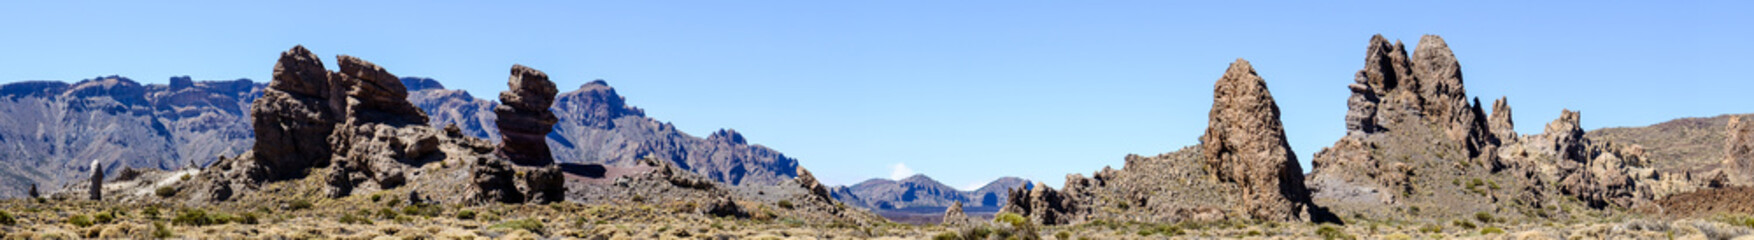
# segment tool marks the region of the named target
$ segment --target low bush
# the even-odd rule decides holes
[[[357,216],[351,213],[344,213],[337,221],[343,224],[372,224],[373,222],[369,219],[363,217]]]
[[[520,219],[516,220],[508,221],[493,225],[488,228],[493,229],[522,229],[534,233],[542,233],[544,226],[540,221],[532,219]]]
[[[93,219],[96,223],[103,224],[112,223],[115,219],[115,215],[110,212],[99,212],[93,215]]]
[[[169,186],[163,186],[156,189],[155,192],[156,195],[162,198],[168,198],[173,196],[177,193],[176,189]]]
[[[1477,227],[1473,222],[1462,220],[1454,220],[1453,222],[1452,220],[1452,225],[1465,229],[1473,229]]]
[[[180,213],[172,219],[172,224],[192,226],[202,226],[216,224],[213,220],[204,210],[196,209],[187,210]]]
[[[1506,232],[1502,229],[1497,227],[1486,227],[1482,229],[1480,233],[1483,235],[1498,234],[1502,234]]]
[[[777,204],[779,207],[787,209],[791,209],[794,207],[793,203],[788,200],[780,200]]]
[[[84,215],[75,215],[70,217],[67,221],[69,223],[79,227],[89,227],[95,224],[93,220],[88,216]]]
[[[172,237],[172,232],[167,226],[160,222],[153,222],[153,228],[152,236],[156,238],[168,238]]]
[[[16,225],[16,220],[8,211],[0,210],[0,225]]]
[[[1326,240],[1345,239],[1355,239],[1356,237],[1350,235],[1345,233],[1337,227],[1332,225],[1323,225],[1316,230],[1315,234],[1321,237]]]
[[[933,240],[962,240],[962,238],[955,233],[953,232],[945,232],[938,234],[933,237]]]
[[[460,219],[466,219],[464,220],[474,219],[476,216],[476,212],[472,210],[470,210],[464,209],[466,210],[460,210],[455,216],[455,218]]]
[[[1473,216],[1475,216],[1475,220],[1479,221],[1481,223],[1490,223],[1494,221],[1494,217],[1492,214],[1485,212],[1478,212]]]

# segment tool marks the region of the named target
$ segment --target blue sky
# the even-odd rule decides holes
[[[1195,144],[1206,124],[1212,85],[1229,63],[1240,57],[1252,62],[1280,104],[1290,141],[1307,171],[1311,154],[1342,136],[1347,87],[1362,64],[1367,39],[1377,33],[1414,45],[1422,34],[1442,34],[1462,62],[1468,93],[1485,101],[1509,95],[1519,133],[1537,133],[1564,108],[1582,111],[1585,128],[1647,125],[1673,118],[1754,112],[1750,69],[1754,67],[1754,5],[1744,1],[1580,2],[1558,1],[1415,2],[1255,2],[1177,3],[1165,1],[1064,2],[1060,1],[648,1],[503,3],[466,1],[142,2],[33,1],[0,3],[0,81],[85,79],[101,75],[122,75],[147,83],[165,83],[170,76],[190,75],[197,79],[268,79],[278,52],[303,43],[333,65],[333,54],[347,54],[370,60],[401,76],[427,76],[488,99],[504,89],[509,67],[516,62],[545,70],[565,92],[594,79],[604,79],[648,114],[701,137],[719,128],[736,128],[751,140],[796,157],[828,184],[847,184],[920,172],[961,188],[1003,176],[1019,176],[1059,185],[1067,173],[1088,174],[1108,164],[1120,168],[1125,154],[1155,155]]]

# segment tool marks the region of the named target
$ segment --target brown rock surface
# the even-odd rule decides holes
[[[1514,129],[1514,122],[1512,118],[1512,111],[1508,103],[1507,97],[1502,97],[1494,101],[1492,108],[1492,112],[1488,120],[1488,126],[1494,136],[1501,142],[1507,143],[1515,140],[1519,137]]]
[[[1279,108],[1268,91],[1265,81],[1258,76],[1246,60],[1238,59],[1216,83],[1213,104],[1209,117],[1209,125],[1201,140],[1204,165],[1221,181],[1237,183],[1241,189],[1241,197],[1235,211],[1247,213],[1252,219],[1277,220],[1309,219],[1304,213],[1309,197],[1303,181],[1302,170],[1284,135]]]
[[[554,160],[547,144],[546,137],[558,120],[549,107],[554,103],[555,95],[558,91],[545,73],[522,65],[514,65],[511,70],[511,76],[508,82],[509,90],[500,93],[500,105],[494,109],[497,117],[496,126],[503,136],[497,153],[515,163],[522,165],[540,166],[553,164]]]

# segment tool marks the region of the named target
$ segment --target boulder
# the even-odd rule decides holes
[[[1308,220],[1305,210],[1309,201],[1308,191],[1303,182],[1302,170],[1285,137],[1279,110],[1263,79],[1258,76],[1247,60],[1238,59],[1215,84],[1213,105],[1209,115],[1209,124],[1205,134],[1200,138],[1204,164],[1219,181],[1237,183],[1241,189],[1240,201],[1234,205],[1236,211],[1260,220]]]

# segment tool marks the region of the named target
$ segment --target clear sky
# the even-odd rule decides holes
[[[1312,154],[1342,136],[1348,84],[1361,66],[1368,37],[1380,33],[1413,46],[1422,34],[1444,35],[1463,66],[1468,93],[1485,101],[1509,95],[1519,133],[1537,133],[1564,108],[1582,110],[1585,128],[1646,125],[1680,117],[1754,112],[1753,100],[1754,6],[1746,1],[1588,1],[1380,2],[1328,1],[1173,3],[1169,1],[790,1],[640,1],[517,3],[474,1],[302,1],[298,3],[149,1],[11,1],[0,4],[0,81],[81,79],[118,74],[148,83],[165,83],[170,76],[190,75],[199,80],[247,78],[266,81],[279,52],[301,43],[333,63],[333,54],[348,54],[372,61],[399,75],[431,77],[489,99],[504,89],[509,67],[516,62],[545,70],[565,92],[594,79],[604,79],[650,115],[700,137],[720,128],[736,128],[752,141],[796,157],[828,184],[839,185],[918,172],[962,188],[1003,176],[1021,176],[1059,186],[1067,173],[1089,173],[1108,165],[1120,168],[1126,154],[1155,155],[1195,144],[1206,125],[1213,83],[1236,57],[1250,60],[1278,100],[1289,139],[1307,172]]]

